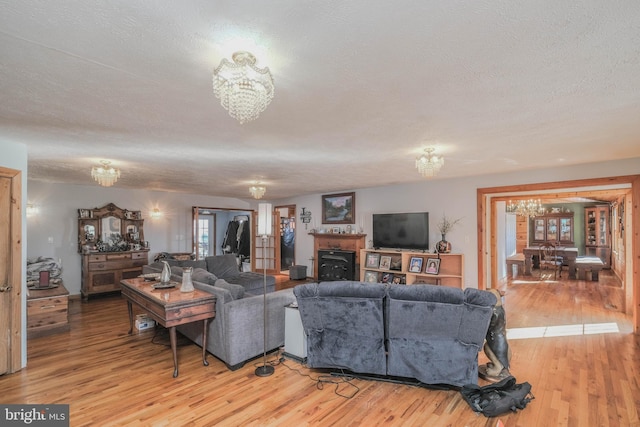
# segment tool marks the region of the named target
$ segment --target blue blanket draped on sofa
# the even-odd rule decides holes
[[[430,285],[389,285],[340,281],[334,282],[303,284],[294,288],[304,329],[308,339],[307,365],[316,368],[338,368],[360,373],[415,379],[425,384],[459,386],[472,383],[477,385],[478,353],[482,348],[496,300],[492,293],[475,289],[460,289]]]

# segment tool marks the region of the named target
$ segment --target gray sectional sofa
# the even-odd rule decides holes
[[[183,267],[193,267],[192,280],[195,288],[214,294],[217,298],[216,305],[216,314],[209,326],[207,341],[207,350],[226,364],[229,369],[234,370],[242,367],[247,360],[263,354],[263,301],[264,275],[251,272],[240,272],[234,255],[221,255],[198,261],[188,261],[167,260],[171,266],[172,280],[180,282],[182,278]],[[285,307],[295,301],[292,289],[275,291],[275,278],[267,275],[267,350],[276,349],[284,344],[284,328]],[[176,327],[178,331],[199,345],[202,345],[202,325],[196,322]],[[162,271],[163,263],[155,262],[142,268],[144,273],[158,273]]]
[[[417,380],[422,384],[460,387],[467,384],[478,384],[478,354],[482,347],[497,299],[492,293],[475,289],[461,289],[430,285],[391,285],[341,281],[298,285],[294,289],[304,330],[308,338],[307,363],[309,367],[339,369],[363,374]]]

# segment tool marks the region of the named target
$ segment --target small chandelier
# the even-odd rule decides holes
[[[515,203],[510,201],[506,208],[507,213],[515,214],[521,216],[533,218],[539,215],[544,214],[544,209],[541,204],[539,200],[528,199],[530,200],[520,200]]]
[[[416,167],[421,175],[426,178],[431,178],[435,176],[440,170],[444,163],[444,157],[433,154],[435,149],[431,147],[424,149],[425,153],[416,158]]]
[[[266,186],[256,185],[260,183],[257,183],[257,184],[250,187],[249,186],[249,190],[252,196],[256,199],[261,199],[265,193],[266,191]]]
[[[236,119],[242,124],[255,119],[263,112],[273,99],[274,93],[273,79],[268,68],[260,69],[255,66],[256,60],[255,56],[247,52],[237,52],[232,55],[233,63],[229,62],[225,57],[213,73],[213,90],[216,97],[220,99],[221,105]]]
[[[117,180],[120,176],[120,170],[109,166],[111,162],[104,160],[101,161],[102,166],[96,166],[92,167],[91,175],[101,186],[108,187],[112,186]]]

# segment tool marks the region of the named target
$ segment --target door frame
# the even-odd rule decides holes
[[[632,212],[625,214],[631,220],[626,231],[628,237],[627,244],[627,252],[631,252],[630,257],[631,263],[626,266],[627,289],[625,290],[626,298],[626,313],[632,313],[634,333],[640,334],[640,175],[622,176],[539,183],[525,184],[477,189],[477,247],[478,269],[478,289],[487,289],[489,284],[497,283],[496,272],[495,235],[497,214],[496,209],[496,201],[508,194],[529,194],[533,192],[545,193],[556,190],[563,195],[574,194],[596,193],[602,189],[592,190],[588,188],[609,187],[625,188],[629,190],[631,201],[626,203],[632,207]],[[487,272],[491,272],[491,278],[487,277]]]
[[[10,298],[9,332],[10,336],[8,345],[10,346],[8,365],[8,373],[12,373],[20,370],[22,366],[22,338],[23,334],[22,325],[22,304],[23,288],[22,267],[23,263],[22,254],[22,171],[0,167],[0,177],[11,179],[11,194],[9,218],[9,227],[10,239],[8,268],[9,272],[9,282],[12,286]]]
[[[296,209],[296,204],[288,204],[286,205],[282,205],[274,206],[273,211],[279,213],[280,209],[287,209],[290,214],[293,213],[291,217],[286,218],[293,218],[295,226],[296,231],[297,234],[297,228]],[[281,267],[282,258],[282,254],[281,250],[278,250],[277,253],[276,265]],[[278,214],[276,223],[274,225],[278,234],[280,233],[280,217]],[[296,259],[295,250],[294,248],[294,266],[296,263]],[[277,269],[281,272],[283,270],[280,268]],[[296,233],[295,239],[297,242],[297,235]],[[295,242],[293,247],[295,248]],[[279,247],[281,244],[280,240]]]

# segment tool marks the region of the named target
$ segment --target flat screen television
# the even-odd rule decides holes
[[[373,246],[376,248],[387,248],[419,250],[428,251],[429,247],[429,216],[428,212],[421,212],[419,213],[401,213],[373,214]]]

